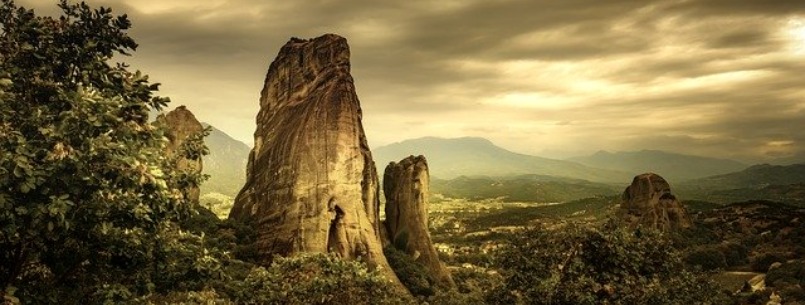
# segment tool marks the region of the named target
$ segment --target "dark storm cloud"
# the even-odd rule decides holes
[[[554,1],[542,0],[472,1],[273,1],[243,0],[215,1],[97,0],[89,4],[111,6],[118,13],[129,13],[135,26],[131,33],[141,46],[134,58],[126,58],[164,84],[165,90],[177,103],[195,107],[207,121],[247,142],[251,137],[258,95],[267,66],[290,36],[308,38],[329,32],[345,35],[351,44],[353,73],[364,110],[367,132],[375,145],[398,141],[407,137],[481,135],[529,153],[547,149],[559,151],[614,150],[652,148],[703,154],[720,154],[749,159],[784,151],[805,150],[802,133],[805,86],[798,76],[804,74],[803,54],[793,54],[792,40],[785,28],[789,19],[805,20],[805,0],[703,0],[611,1],[589,0]],[[20,2],[44,9],[41,1],[25,0]]]

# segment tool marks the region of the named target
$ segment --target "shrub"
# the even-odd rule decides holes
[[[767,274],[766,279],[767,284],[775,287],[779,284],[787,284],[805,286],[805,262],[801,260],[793,261],[784,263],[779,267],[769,271]]]
[[[697,266],[703,270],[708,271],[723,268],[727,266],[725,257],[721,251],[714,247],[700,247],[692,250],[686,255],[684,260],[687,265],[692,266]]]
[[[713,284],[703,277],[699,277],[685,269],[680,253],[673,248],[670,238],[665,234],[651,230],[639,229],[635,231],[618,227],[610,223],[598,228],[589,228],[572,225],[552,231],[540,228],[534,228],[517,235],[510,241],[499,256],[499,262],[504,278],[504,285],[489,294],[487,301],[496,304],[710,304],[721,302],[724,297]]]
[[[741,244],[732,242],[728,242],[720,245],[719,248],[725,259],[726,266],[730,267],[735,266],[740,266],[744,265],[748,263],[748,249]]]
[[[779,253],[774,252],[772,253],[764,253],[757,256],[752,259],[751,264],[751,269],[756,272],[760,272],[763,273],[767,272],[769,268],[773,263],[778,262],[782,263],[787,261],[785,254]]]
[[[413,260],[411,256],[393,246],[388,246],[384,248],[384,253],[390,265],[400,280],[409,290],[413,295],[425,297],[432,296],[437,289],[435,280],[428,272],[425,267]]]
[[[364,264],[354,261],[346,261],[329,254],[302,254],[285,258],[277,257],[269,268],[255,267],[244,280],[232,288],[230,300],[238,304],[286,304],[290,305],[303,304],[410,304],[411,300],[395,285],[376,271],[369,271]]]

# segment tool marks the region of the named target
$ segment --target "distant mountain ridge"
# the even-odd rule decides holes
[[[792,184],[805,183],[805,164],[783,165],[777,165],[762,164],[752,166],[742,171],[726,174],[707,177],[684,182],[680,185],[693,189],[716,190],[739,189],[743,188],[758,189],[772,185],[788,185]]]
[[[477,137],[449,138],[425,137],[407,140],[375,148],[372,153],[378,168],[381,173],[389,162],[396,162],[410,155],[423,155],[427,158],[432,177],[443,179],[451,179],[461,176],[503,176],[532,174],[581,179],[595,182],[622,183],[631,180],[634,174],[622,171],[596,168],[569,161],[551,159],[516,153],[497,146],[487,139]]]
[[[795,154],[790,156],[785,157],[777,158],[769,162],[770,163],[774,165],[788,165],[801,164],[805,164],[805,152],[799,152]]]
[[[567,160],[589,166],[606,169],[628,171],[636,174],[650,172],[658,174],[673,182],[706,177],[710,176],[730,173],[746,169],[748,165],[732,160],[697,156],[654,150],[641,150],[637,151],[615,152],[599,151],[591,155],[571,158]]]
[[[201,187],[201,194],[212,193],[219,193],[234,198],[243,186],[245,182],[246,169],[249,155],[251,148],[244,143],[237,140],[220,130],[203,122],[204,127],[211,126],[211,131],[209,136],[205,138],[205,143],[209,149],[210,154],[203,157],[203,173],[210,175],[210,179],[204,182]]]

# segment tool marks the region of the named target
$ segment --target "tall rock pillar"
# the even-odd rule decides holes
[[[386,215],[385,223],[390,241],[395,247],[405,247],[404,251],[413,257],[415,261],[425,266],[430,273],[442,287],[454,287],[455,285],[448,271],[439,259],[438,254],[432,242],[428,229],[428,217],[429,173],[427,161],[423,156],[410,156],[397,163],[391,162],[385,169],[383,181],[383,188],[386,199],[385,211]]]
[[[229,217],[254,222],[258,235],[257,250],[267,262],[275,254],[286,256],[301,252],[333,252],[344,258],[364,261],[372,267],[380,268],[391,280],[399,282],[391,270],[383,253],[379,235],[378,212],[378,177],[361,122],[362,113],[350,71],[350,52],[345,38],[329,34],[314,39],[306,40],[293,38],[283,46],[269,68],[261,94],[253,148],[249,158],[246,183],[237,197]]]

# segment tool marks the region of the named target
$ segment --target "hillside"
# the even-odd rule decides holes
[[[805,152],[801,152],[785,157],[777,158],[769,162],[770,164],[777,165],[786,165],[801,164],[805,164]]]
[[[633,175],[622,171],[594,168],[570,161],[556,160],[511,152],[495,145],[487,139],[470,137],[448,139],[432,137],[426,137],[399,142],[373,149],[373,155],[379,170],[381,172],[390,161],[398,161],[410,155],[426,155],[432,176],[443,179],[451,179],[461,176],[502,176],[532,174],[580,179],[597,182],[618,182],[630,180]]]
[[[565,179],[534,175],[523,175],[511,177],[469,177],[463,176],[449,180],[435,179],[431,180],[431,193],[440,194],[449,198],[462,198],[470,200],[499,199],[505,202],[539,202],[543,203],[554,202],[563,202],[591,197],[617,195],[618,188],[604,184],[588,182],[583,180]]]
[[[688,189],[695,189],[708,191],[734,189],[748,188],[757,189],[772,185],[785,185],[801,183],[805,183],[805,164],[783,165],[776,165],[762,164],[752,166],[744,170],[727,174],[713,176],[682,182],[678,186]]]
[[[672,181],[680,181],[736,172],[744,169],[748,166],[733,160],[704,157],[653,150],[640,150],[642,151],[619,152],[612,153],[603,150],[591,155],[571,158],[567,160],[589,166],[606,169],[626,171],[634,173],[654,172]]]
[[[773,200],[801,206],[805,198],[805,164],[799,164],[784,166],[763,164],[753,166],[742,171],[687,181],[678,184],[675,189],[683,198],[698,199],[721,203],[749,200]]]
[[[210,134],[205,140],[205,144],[208,146],[210,154],[203,157],[203,173],[211,176],[209,179],[201,185],[201,194],[218,193],[231,197],[235,197],[244,183],[245,179],[245,171],[250,150],[249,146],[231,137],[222,131],[213,126]],[[210,126],[208,123],[203,125]]]

